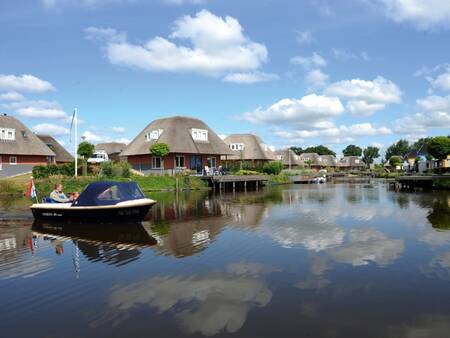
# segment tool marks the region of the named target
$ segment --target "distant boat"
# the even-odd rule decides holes
[[[38,203],[34,204],[30,207],[36,220],[50,220],[74,222],[94,222],[99,223],[122,222],[134,222],[143,220],[152,206],[157,202],[146,197],[136,182],[121,182],[107,181],[105,182],[95,182],[88,185],[88,186],[74,202],[66,203]]]
[[[326,183],[326,178],[324,177],[316,177],[311,181],[314,183],[319,184]]]

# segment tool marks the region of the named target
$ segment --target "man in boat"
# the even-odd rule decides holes
[[[55,188],[50,195],[50,199],[55,202],[58,203],[66,203],[71,202],[73,201],[73,197],[69,198],[64,194],[62,184],[58,183],[59,184],[55,184]]]

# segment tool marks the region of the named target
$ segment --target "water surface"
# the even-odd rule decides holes
[[[21,201],[5,201],[0,204],[0,262],[1,335],[7,337],[202,337],[206,336],[269,337],[449,337],[450,328],[450,230],[450,193],[397,193],[389,191],[381,181],[368,185],[296,185],[249,193],[217,194],[201,192],[151,195],[160,202],[143,224],[120,226],[62,226],[58,224],[34,224]]]

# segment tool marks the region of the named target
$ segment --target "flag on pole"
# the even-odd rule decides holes
[[[32,178],[29,183],[26,191],[25,196],[29,198],[36,198],[37,201],[37,192],[35,186],[34,181]]]
[[[71,144],[72,138],[72,130],[74,123],[75,118],[76,110],[74,109],[71,121],[70,130],[70,136],[69,140]],[[76,120],[75,124],[77,122]],[[76,143],[76,140],[75,141]]]

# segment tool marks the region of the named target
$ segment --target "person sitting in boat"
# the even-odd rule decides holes
[[[55,188],[50,195],[50,199],[54,202],[59,203],[67,203],[72,201],[72,197],[70,198],[69,198],[64,194],[62,184],[58,183],[59,184],[55,184]]]

